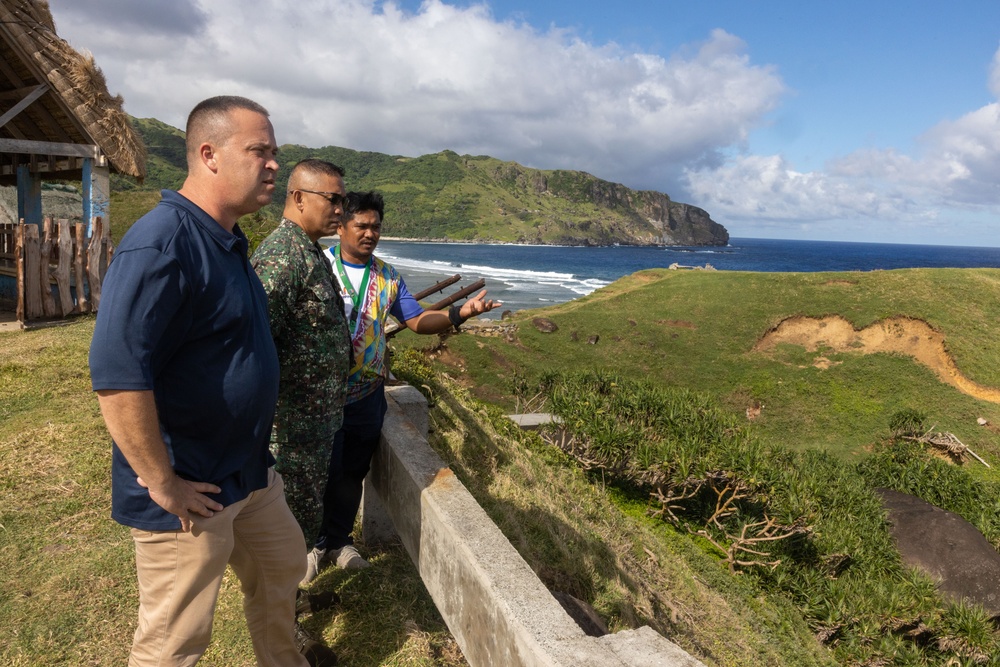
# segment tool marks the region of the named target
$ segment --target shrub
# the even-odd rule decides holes
[[[943,604],[928,577],[904,568],[886,525],[884,512],[872,489],[880,485],[911,492],[942,506],[950,504],[966,516],[979,506],[979,520],[997,535],[997,494],[972,481],[966,473],[931,458],[914,442],[898,439],[880,448],[859,467],[819,451],[796,452],[762,442],[745,422],[717,407],[707,397],[684,390],[668,389],[606,373],[585,373],[544,379],[549,409],[560,417],[570,437],[557,442],[585,468],[626,489],[646,493],[653,514],[706,541],[732,572],[755,578],[766,589],[788,595],[798,605],[821,641],[830,645],[845,664],[935,665],[953,659],[968,665],[1000,649],[996,632],[970,611]],[[909,433],[922,427],[923,415],[904,410],[892,419],[894,433]],[[533,385],[519,378],[521,392]]]

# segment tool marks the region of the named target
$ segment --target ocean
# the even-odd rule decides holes
[[[775,272],[864,271],[879,269],[935,267],[971,268],[980,267],[1000,268],[1000,248],[734,238],[724,247],[576,247],[380,241],[375,254],[397,267],[411,292],[417,292],[457,273],[463,278],[445,290],[446,295],[481,278],[485,279],[489,297],[500,299],[505,304],[489,315],[495,318],[503,311],[536,308],[568,301],[590,293],[626,275],[648,268],[667,268],[676,263],[682,266],[710,266],[720,270]],[[426,299],[432,302],[444,297],[435,295]]]

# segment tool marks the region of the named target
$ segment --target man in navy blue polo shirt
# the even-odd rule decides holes
[[[113,442],[112,477],[112,517],[130,528],[135,545],[139,593],[139,619],[129,665],[194,665],[208,646],[216,600],[227,563],[239,577],[245,597],[245,614],[259,665],[308,665],[295,642],[294,611],[297,586],[305,571],[305,539],[287,505],[268,445],[279,379],[278,361],[270,332],[265,292],[247,259],[247,239],[235,222],[272,201],[277,147],[267,110],[249,99],[225,96],[208,99],[193,108],[187,123],[188,176],[179,192],[164,191],[162,201],[125,234],[108,269],[90,353],[92,383]]]

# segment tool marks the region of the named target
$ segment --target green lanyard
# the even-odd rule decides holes
[[[342,262],[339,243],[334,250],[334,255],[336,267],[342,283],[348,294],[351,298],[353,306],[349,324],[352,338],[357,328],[357,324],[359,317],[360,308],[369,283],[372,260],[368,261],[365,266],[361,285],[359,290],[355,290],[345,270]]]

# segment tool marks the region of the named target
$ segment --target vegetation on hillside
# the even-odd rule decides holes
[[[1000,271],[935,269],[831,274],[755,274],[728,272],[644,271],[568,304],[513,315],[516,334],[506,337],[449,336],[445,348],[400,335],[397,345],[426,351],[446,374],[458,373],[471,393],[508,411],[550,411],[560,416],[570,439],[553,432],[550,446],[571,456],[595,486],[616,488],[622,507],[638,505],[658,519],[665,534],[683,536],[736,578],[793,603],[816,636],[842,665],[1000,665],[1000,636],[989,614],[975,606],[943,601],[928,578],[902,566],[874,488],[883,487],[913,494],[969,520],[996,546],[1000,545],[1000,446],[996,438],[1000,404],[963,393],[914,358],[900,353],[865,354],[863,347],[781,343],[764,351],[757,344],[789,319],[843,317],[858,331],[887,320],[924,321],[942,340],[955,372],[990,391],[1000,386],[1000,344],[995,335],[995,304],[1000,294]],[[947,463],[909,437],[930,429],[954,433],[995,467]],[[558,325],[555,332],[544,333],[532,323],[541,316]]]
[[[719,409],[703,396],[600,373],[581,373],[562,377],[545,377],[540,391],[548,398],[544,406],[560,417],[563,427],[552,430],[551,442],[560,444],[595,479],[648,499],[651,513],[703,544],[732,572],[752,577],[762,589],[786,595],[795,602],[821,642],[830,645],[842,665],[897,665],[984,664],[1000,653],[1000,640],[989,614],[971,604],[946,602],[935,594],[932,580],[903,566],[885,524],[885,514],[873,489],[881,486],[914,493],[964,514],[996,544],[1000,539],[1000,485],[980,482],[902,438],[887,438],[862,465],[850,464],[818,450],[799,451],[761,441],[743,419]]]
[[[993,429],[978,425],[977,418],[1000,426],[1000,404],[979,400],[941,381],[929,368],[902,354],[834,350],[821,344],[816,350],[783,342],[767,352],[756,349],[758,342],[788,318],[841,316],[857,331],[892,317],[920,320],[944,336],[944,347],[961,375],[985,387],[1000,388],[1000,340],[996,335],[996,304],[1000,296],[1000,269],[910,269],[887,271],[806,274],[648,270],[624,278],[585,297],[558,306],[513,314],[518,333],[512,345],[501,338],[456,337],[448,340],[449,352],[460,357],[473,392],[480,398],[516,409],[509,387],[518,372],[532,379],[546,372],[562,372],[569,368],[608,371],[667,387],[683,388],[707,395],[736,414],[758,411],[753,423],[763,439],[795,450],[820,449],[851,462],[864,458],[896,412],[910,408],[922,412],[937,430],[951,432],[990,461],[1000,461],[1000,444]],[[531,324],[536,317],[549,318],[559,329],[545,334]],[[971,474],[997,480],[997,470],[974,465]],[[400,344],[424,346],[426,339],[399,336]]]
[[[787,597],[769,592],[749,578],[734,577],[719,563],[718,556],[679,530],[665,530],[662,522],[647,515],[645,501],[597,473],[588,475],[561,450],[545,442],[537,432],[518,430],[502,411],[474,399],[447,374],[435,373],[419,353],[403,348],[393,358],[393,373],[425,391],[432,405],[430,441],[543,582],[554,593],[569,594],[594,606],[612,633],[649,625],[712,667],[830,666],[837,664],[831,652],[816,641],[801,614]]]
[[[303,158],[313,157],[327,160],[344,167],[349,190],[380,190],[385,196],[387,214],[383,233],[388,236],[466,241],[517,242],[587,245],[668,243],[686,245],[725,244],[729,235],[702,210],[672,201],[667,195],[649,191],[635,191],[581,172],[538,170],[484,156],[462,156],[450,151],[413,158],[334,147],[310,148],[291,144],[281,146],[276,200],[261,213],[272,228],[280,217],[290,167]],[[112,183],[122,210],[112,209],[126,228],[134,221],[133,213],[142,207],[130,202],[143,191],[178,187],[183,181],[185,166],[183,133],[154,119],[132,119],[149,147],[148,177],[142,187],[118,177]]]

